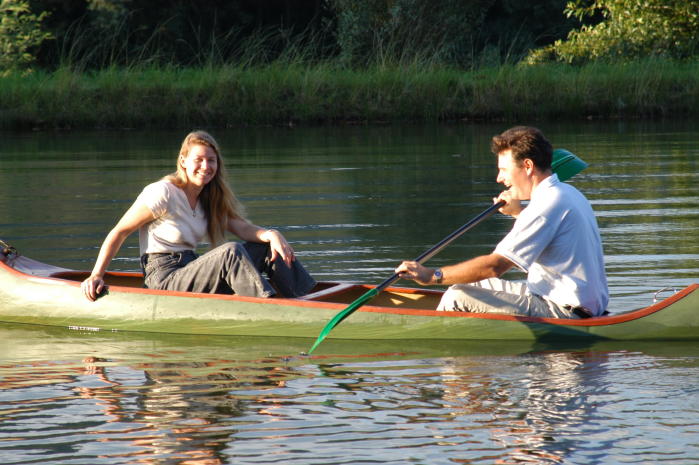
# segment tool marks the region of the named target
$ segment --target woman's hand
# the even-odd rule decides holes
[[[241,239],[246,241],[255,242],[269,243],[271,252],[271,260],[273,261],[279,256],[289,267],[295,260],[295,255],[294,250],[281,233],[274,229],[265,229],[253,224],[246,220],[241,218],[235,218],[228,221],[228,231],[236,235]]]
[[[81,288],[83,293],[87,299],[94,302],[104,289],[105,285],[103,278],[99,276],[92,275],[81,283]]]
[[[291,266],[291,263],[295,260],[295,256],[293,248],[279,231],[272,229],[267,229],[261,236],[262,240],[269,243],[272,254],[271,259],[273,262],[279,255],[287,266]]]
[[[114,228],[109,232],[102,245],[91,274],[88,278],[81,283],[81,289],[86,298],[91,301],[95,301],[105,288],[103,277],[107,269],[108,265],[116,254],[126,238],[141,226],[155,219],[153,214],[147,205],[137,200],[127,211],[122,217]]]

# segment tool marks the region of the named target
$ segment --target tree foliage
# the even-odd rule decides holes
[[[529,55],[527,61],[533,63],[552,59],[573,63],[579,63],[598,59],[617,60],[625,60],[656,56],[663,56],[671,58],[684,58],[695,55],[699,49],[699,0],[591,0],[573,0],[568,2],[565,11],[566,15],[582,21],[594,21],[568,33],[568,40],[558,40],[554,44],[535,51]]]
[[[150,0],[147,8],[135,0],[30,0],[34,11],[50,11],[46,26],[57,38],[54,45],[40,49],[39,62],[47,68],[64,65],[78,69],[149,63],[186,66],[246,61],[252,52],[257,60],[271,60],[302,48],[303,55],[318,59],[340,59],[343,63],[355,65],[389,60],[435,62],[466,67],[496,65],[508,60],[515,61],[523,57],[529,49],[565,36],[573,24],[563,16],[564,0],[534,0],[525,3],[515,0],[211,0],[203,5],[199,0]]]
[[[32,13],[27,0],[0,0],[0,70],[6,70],[25,69],[35,61],[35,50],[45,41],[51,38],[50,34],[41,30],[41,24],[47,14],[43,13],[37,15]]]
[[[351,67],[385,62],[436,63],[465,68],[476,68],[520,61],[538,62],[550,59],[574,63],[603,58],[613,60],[659,55],[674,57],[694,56],[698,50],[699,0],[436,0],[173,0],[0,0],[2,22],[0,32],[0,68],[22,68],[33,62],[44,68],[96,69],[137,65],[176,66],[201,66],[231,63],[263,63],[290,56],[314,60],[336,60]]]

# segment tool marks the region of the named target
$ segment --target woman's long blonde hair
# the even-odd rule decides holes
[[[177,171],[164,178],[181,188],[188,183],[185,171],[179,162],[179,156],[186,157],[191,147],[195,145],[201,145],[211,148],[217,156],[217,169],[212,180],[203,188],[199,198],[207,218],[207,230],[212,248],[224,241],[228,219],[244,218],[244,208],[238,200],[227,182],[226,172],[219,145],[213,137],[205,131],[198,130],[189,133],[184,139],[178,156]]]

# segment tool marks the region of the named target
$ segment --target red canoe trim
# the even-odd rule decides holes
[[[435,316],[459,318],[476,318],[506,321],[515,321],[531,323],[544,323],[548,324],[584,327],[614,325],[642,318],[657,312],[675,303],[698,289],[699,284],[692,284],[670,297],[650,306],[635,310],[614,315],[610,315],[585,319],[565,319],[532,317],[486,313],[478,313],[447,311],[421,310],[395,309],[391,308],[366,306],[357,311],[413,315],[418,316]]]
[[[387,307],[375,306],[368,304],[357,310],[361,312],[399,314],[401,315],[452,318],[477,318],[493,320],[587,327],[619,324],[651,315],[675,303],[698,289],[699,284],[692,284],[674,295],[648,307],[618,314],[586,319],[564,319],[531,317],[512,315],[412,309],[399,309]],[[109,289],[125,293],[236,301],[311,308],[344,309],[349,304],[284,298],[262,298],[233,295],[154,290],[144,288],[110,285]],[[55,273],[53,277],[40,277],[22,272],[6,264],[4,260],[0,260],[0,266],[6,271],[28,280],[55,284],[59,283],[75,287],[81,286],[79,282],[67,278],[85,275],[86,272],[65,270]],[[437,290],[393,287],[385,290],[408,294],[426,293],[442,294]],[[107,275],[127,277],[140,276],[140,273],[126,272],[108,272]],[[369,290],[377,286],[356,284],[351,286]]]

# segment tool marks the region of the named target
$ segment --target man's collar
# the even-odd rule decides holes
[[[541,191],[549,187],[551,187],[561,182],[559,181],[557,173],[553,173],[541,181],[537,185],[533,190],[530,196],[532,199],[536,194],[536,192]]]

